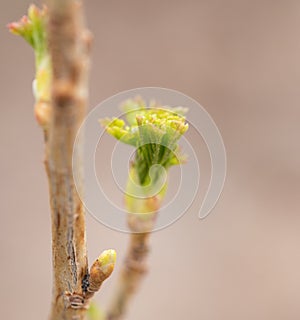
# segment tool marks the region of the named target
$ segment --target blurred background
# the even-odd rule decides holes
[[[153,234],[149,273],[131,306],[127,319],[254,320],[300,320],[300,249],[299,181],[300,177],[299,125],[300,81],[300,2],[296,0],[202,0],[103,1],[89,0],[85,3],[88,25],[94,36],[91,76],[90,109],[106,98],[121,91],[137,87],[148,86],[166,87],[180,91],[199,101],[211,115],[220,129],[227,150],[228,166],[225,188],[215,209],[205,220],[198,220],[197,211],[207,185],[210,169],[206,150],[199,138],[194,137],[203,153],[203,180],[196,201],[181,219],[167,228]],[[34,101],[31,90],[34,68],[33,51],[24,41],[9,34],[5,27],[7,23],[18,19],[25,13],[30,1],[2,1],[0,13],[1,53],[0,77],[1,85],[1,111],[0,140],[2,151],[0,172],[1,178],[1,215],[0,232],[1,262],[0,283],[1,319],[47,319],[51,296],[51,244],[47,181],[43,165],[43,136],[33,117]],[[128,235],[106,228],[87,214],[88,249],[90,262],[103,250],[112,247],[117,250],[120,267]],[[117,278],[116,271],[96,297],[104,308],[108,302]]]

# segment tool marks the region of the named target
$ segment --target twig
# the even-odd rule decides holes
[[[135,156],[131,163],[125,196],[125,203],[128,214],[128,223],[131,233],[128,249],[119,280],[117,290],[113,296],[113,301],[107,313],[107,320],[118,320],[123,318],[132,297],[146,273],[146,264],[149,248],[149,238],[155,224],[157,213],[161,206],[167,187],[167,170],[172,166],[180,163],[184,157],[178,151],[178,139],[187,131],[188,126],[183,115],[185,111],[183,108],[164,108],[153,101],[151,108],[146,108],[146,103],[139,97],[125,101],[121,107],[125,112],[127,123],[121,119],[116,118],[99,120],[108,133],[124,143],[136,147]]]
[[[147,270],[146,263],[147,258],[149,249],[149,237],[150,233],[142,233],[140,234],[132,234],[130,237],[130,241],[128,251],[121,271],[119,280],[117,290],[118,291],[114,292],[113,301],[107,313],[107,320],[114,320],[121,319],[125,315],[126,311],[131,299],[142,281]]]
[[[28,10],[28,15],[23,17],[17,22],[9,23],[8,28],[12,33],[22,36],[34,49],[36,61],[36,76],[33,84],[34,94],[36,99],[35,114],[38,124],[43,128],[45,139],[45,165],[49,181],[52,228],[53,276],[53,293],[50,320],[84,320],[91,297],[100,289],[104,280],[108,278],[114,269],[116,254],[114,250],[105,250],[94,263],[89,272],[88,267],[86,247],[85,214],[83,205],[77,193],[78,188],[82,189],[82,150],[81,146],[73,151],[73,145],[79,128],[84,118],[86,109],[88,92],[87,87],[87,77],[89,60],[90,34],[84,27],[80,4],[72,0],[49,0],[49,12],[45,6],[40,10],[35,5],[31,5]],[[77,176],[81,184],[75,186],[73,175]]]
[[[154,226],[160,201],[157,201],[157,196],[155,196],[142,200],[145,201],[145,206],[149,211],[149,213],[136,214],[134,213],[128,213],[128,225],[133,233],[130,234],[130,238],[128,248],[123,265],[121,270],[117,288],[113,296],[113,300],[108,310],[106,318],[108,320],[118,320],[124,317],[131,300],[138,289],[147,272],[147,260],[150,249],[149,243],[151,232]]]
[[[72,169],[73,146],[79,127],[84,119],[87,101],[87,86],[86,82],[88,62],[88,50],[89,44],[85,36],[86,32],[83,25],[81,9],[75,1],[69,0],[48,0],[49,10],[48,37],[49,41],[49,48],[52,64],[52,83],[51,98],[52,112],[46,146],[45,164],[49,180],[52,226],[53,272],[53,295],[50,319],[54,320],[67,319],[84,319],[86,313],[82,289],[83,278],[88,274],[88,267],[86,247],[85,218],[84,208],[76,189],[73,178],[73,174],[80,175],[80,166],[82,155],[80,150],[75,150],[76,160]]]

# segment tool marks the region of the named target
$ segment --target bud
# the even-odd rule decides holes
[[[109,250],[105,250],[93,264],[90,270],[90,276],[89,281],[90,283],[86,293],[89,299],[93,294],[99,290],[102,284],[111,274],[113,272],[116,261],[116,251],[111,249]]]
[[[34,49],[36,64],[36,75],[33,84],[33,92],[36,100],[35,111],[36,118],[39,124],[45,129],[49,123],[50,87],[52,74],[49,51],[48,53],[46,34],[47,10],[45,6],[41,9],[40,9],[34,5],[30,5],[27,16],[23,16],[19,21],[8,24],[9,31],[14,34],[22,36]]]
[[[34,112],[36,119],[38,123],[42,128],[47,129],[49,126],[51,113],[51,109],[50,104],[46,102],[41,101],[37,103],[36,103],[34,108]]]
[[[149,183],[149,174],[150,170],[153,165],[158,165],[162,166],[166,169],[174,165],[182,163],[183,156],[179,153],[178,142],[180,138],[188,129],[188,124],[186,123],[184,114],[187,110],[186,108],[178,107],[173,108],[160,106],[157,102],[152,101],[149,108],[147,108],[145,102],[139,97],[127,100],[123,103],[122,108],[125,112],[127,124],[121,119],[113,118],[111,119],[107,118],[99,121],[108,133],[117,139],[136,148],[136,155],[133,164],[139,177],[139,183],[142,185]]]

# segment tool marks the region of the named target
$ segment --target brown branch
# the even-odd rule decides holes
[[[77,2],[70,0],[49,0],[49,17],[48,30],[49,48],[52,64],[51,117],[47,134],[45,164],[49,180],[52,226],[53,270],[53,295],[50,319],[54,320],[85,319],[86,309],[86,303],[82,287],[83,281],[88,274],[88,267],[86,247],[85,220],[84,208],[76,190],[72,174],[80,175],[81,170],[80,166],[82,155],[78,149],[75,154],[75,165],[72,169],[73,146],[78,129],[84,119],[87,102],[87,87],[88,55],[89,41],[83,23],[81,9]]]
[[[106,317],[107,320],[116,320],[123,319],[125,315],[131,300],[139,287],[147,271],[147,261],[149,250],[149,241],[151,233],[153,229],[157,214],[158,207],[153,203],[152,198],[146,199],[150,213],[138,214],[128,213],[128,223],[131,230],[133,232],[130,237],[128,248],[123,265],[121,270],[117,288],[113,296],[113,300],[108,310]],[[148,218],[144,218],[146,214]]]
[[[34,49],[36,61],[36,76],[33,85],[36,100],[35,109],[35,115],[38,123],[44,131],[45,143],[45,165],[48,177],[50,197],[52,229],[53,273],[53,293],[50,320],[84,320],[90,299],[100,288],[104,280],[108,278],[114,269],[116,254],[114,250],[105,250],[94,263],[89,272],[87,263],[85,216],[84,208],[77,191],[82,191],[82,160],[83,156],[80,141],[75,150],[73,149],[78,130],[84,119],[88,97],[87,78],[89,61],[90,35],[84,26],[81,7],[79,3],[73,0],[49,0],[49,12],[45,6],[39,10],[35,5],[31,5],[28,10],[28,15],[23,17],[17,22],[9,23],[8,28],[12,33],[22,36]],[[77,179],[76,187],[74,180],[75,175]]]
[[[149,233],[144,233],[140,234],[132,234],[130,237],[130,242],[127,254],[121,271],[117,290],[114,294],[113,299],[114,299],[107,313],[107,320],[113,320],[122,319],[126,312],[131,299],[138,288],[147,270],[146,267],[146,261],[149,249]]]

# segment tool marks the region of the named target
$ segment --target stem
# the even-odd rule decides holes
[[[80,126],[84,120],[88,95],[87,78],[89,62],[89,51],[91,39],[89,32],[84,28],[81,6],[76,0],[48,0],[49,12],[46,7],[38,9],[35,5],[31,5],[28,10],[28,15],[21,18],[19,22],[10,23],[8,27],[11,32],[21,36],[33,47],[36,58],[36,76],[33,86],[36,100],[35,109],[35,115],[38,123],[44,131],[45,145],[45,166],[48,176],[51,211],[52,233],[53,271],[53,293],[50,320],[85,320],[90,300],[113,271],[116,260],[116,252],[112,249],[104,251],[92,265],[89,272],[87,258],[85,217],[84,206],[76,190],[82,191],[83,185],[82,167],[83,151],[81,146],[73,150],[75,140]],[[75,186],[74,178],[75,174],[79,183]]]
[[[125,260],[121,271],[119,280],[117,290],[114,294],[113,299],[114,299],[107,313],[107,320],[113,320],[122,319],[133,296],[138,288],[144,277],[147,270],[146,263],[148,255],[149,249],[149,239],[150,233],[142,233],[138,234],[130,234],[130,240],[129,245]]]
[[[73,0],[49,0],[49,21],[48,30],[49,48],[52,64],[51,111],[51,118],[47,134],[45,164],[49,181],[52,227],[53,275],[53,289],[52,306],[50,320],[77,320],[85,319],[86,305],[82,288],[83,279],[88,273],[88,267],[86,247],[85,218],[84,208],[76,189],[73,178],[73,170],[76,175],[81,175],[81,168],[82,150],[75,150],[75,165],[72,170],[73,145],[78,129],[84,119],[87,102],[87,82],[88,52],[89,42],[83,25],[81,7]]]
[[[153,230],[162,199],[165,187],[156,195],[143,198],[136,197],[131,195],[138,194],[136,189],[138,185],[137,183],[138,173],[134,165],[130,170],[129,177],[126,188],[128,194],[125,194],[125,204],[128,212],[127,217],[127,222],[131,232],[128,248],[122,268],[120,272],[120,277],[118,282],[116,291],[113,296],[113,300],[107,313],[107,320],[114,320],[123,319],[131,300],[139,286],[145,276],[147,269],[147,259],[149,251],[149,242],[152,229]],[[150,194],[152,193],[150,189]]]
[[[188,126],[183,115],[184,110],[162,108],[157,104],[156,108],[146,108],[144,103],[140,98],[126,100],[123,107],[126,112],[127,124],[123,120],[114,118],[110,119],[104,119],[100,122],[105,127],[107,132],[119,140],[136,148],[135,157],[131,164],[125,195],[125,203],[128,214],[128,223],[131,233],[129,246],[126,257],[113,301],[107,313],[107,320],[115,320],[123,318],[131,298],[135,292],[144,276],[146,268],[146,261],[149,248],[149,239],[150,233],[153,229],[157,214],[165,195],[167,184],[166,178],[167,170],[173,165],[181,163],[176,152],[178,148],[177,141],[187,131]]]

